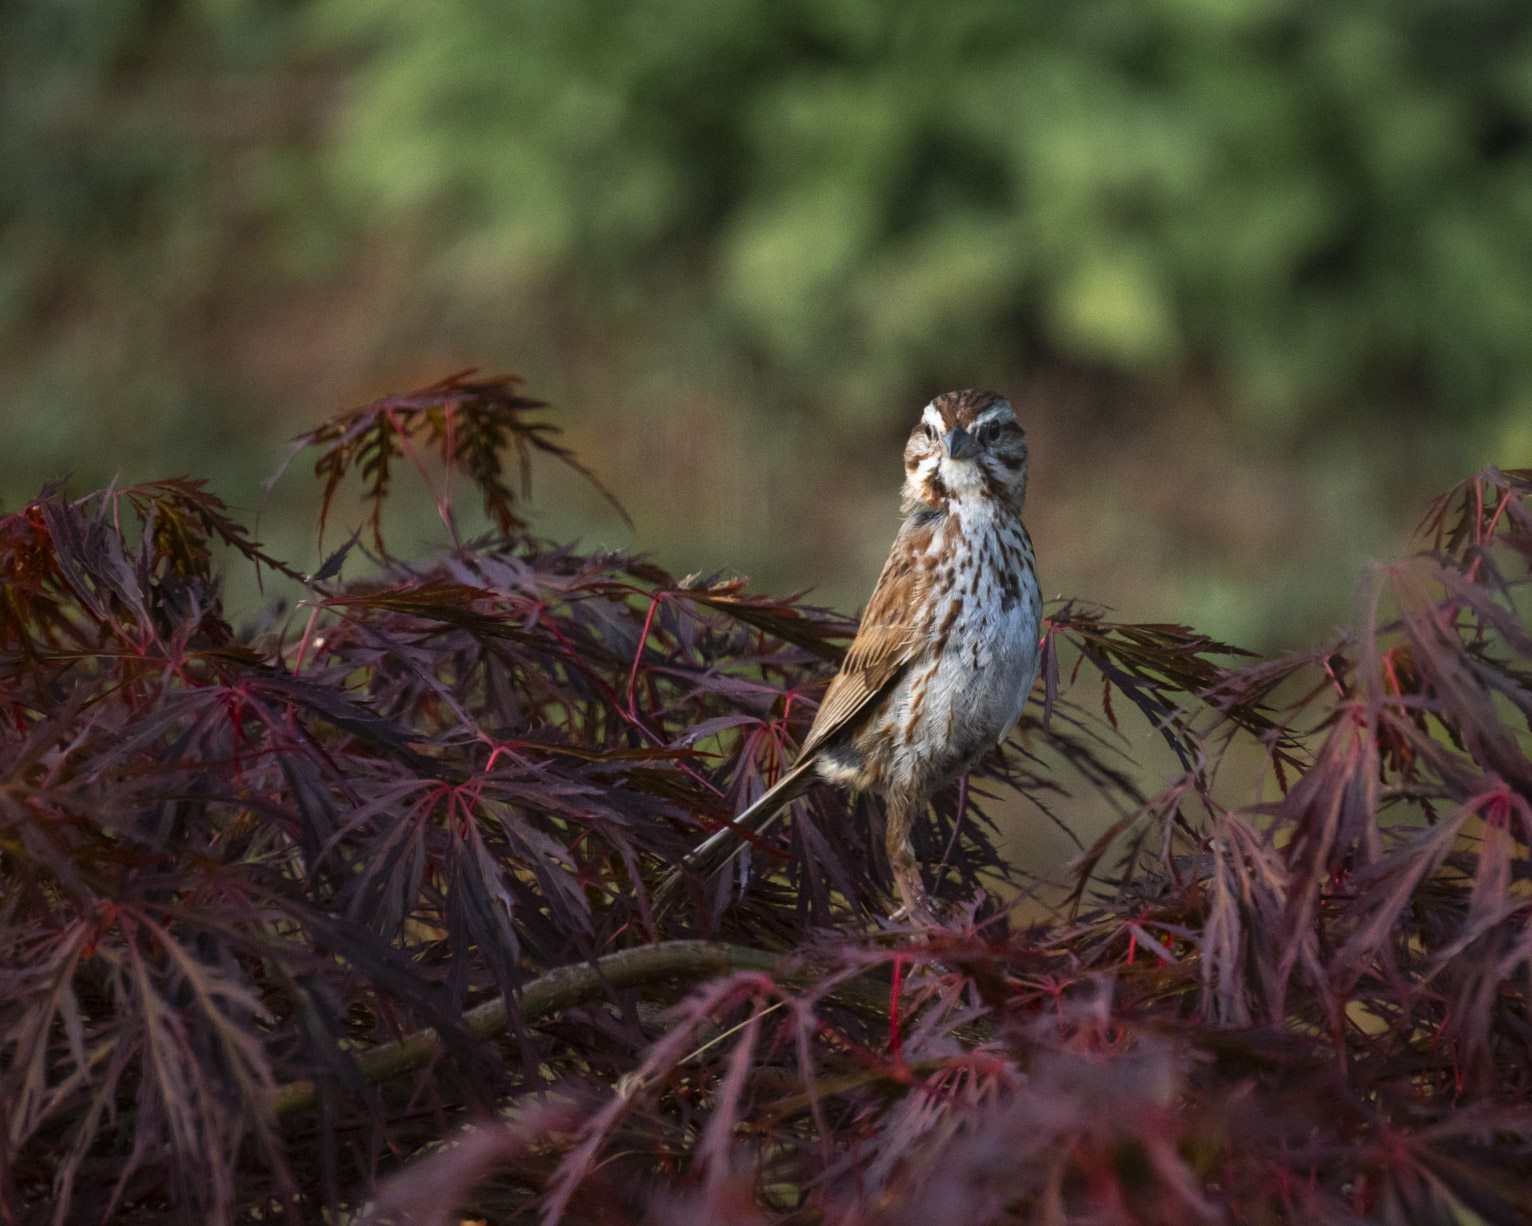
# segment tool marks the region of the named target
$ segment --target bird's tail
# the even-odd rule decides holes
[[[756,800],[726,825],[714,832],[684,857],[683,862],[663,877],[651,895],[652,906],[657,913],[668,909],[678,895],[681,884],[687,873],[709,878],[720,871],[742,851],[748,841],[743,831],[757,836],[769,828],[786,806],[809,790],[816,781],[814,754],[799,762]]]

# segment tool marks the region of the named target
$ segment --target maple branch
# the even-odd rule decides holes
[[[672,979],[694,981],[743,969],[777,975],[787,984],[801,984],[813,980],[812,967],[783,974],[793,959],[751,948],[703,940],[676,940],[616,952],[589,963],[556,968],[527,984],[519,1000],[521,1018],[529,1024],[589,1001],[610,990],[629,988]],[[423,1067],[440,1051],[443,1043],[435,1028],[425,1028],[398,1040],[363,1051],[355,1059],[367,1081],[377,1084]],[[497,997],[464,1012],[463,1025],[476,1039],[489,1040],[504,1032],[508,1023],[505,1000]],[[311,1080],[302,1080],[280,1086],[271,1098],[272,1113],[280,1120],[315,1108],[318,1090]],[[849,1006],[886,1015],[889,1007],[886,990],[852,983],[838,985],[832,996]]]

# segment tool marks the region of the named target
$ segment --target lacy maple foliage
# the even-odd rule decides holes
[[[303,437],[329,500],[351,478],[377,509],[401,456],[429,480],[424,451],[478,490],[493,532],[462,540],[450,481],[434,492],[452,546],[422,561],[391,557],[374,513],[371,574],[339,578],[357,537],[309,577],[271,557],[203,484],[183,478],[70,498],[55,485],[0,526],[0,1103],[0,1217],[15,1222],[316,1221],[328,1210],[380,1221],[510,1220],[823,1223],[1515,1221],[1532,1216],[1530,979],[1532,473],[1487,471],[1434,504],[1415,557],[1370,572],[1355,632],[1308,654],[1260,661],[1180,626],[1115,624],[1079,602],[1053,608],[1035,703],[1010,743],[933,807],[916,844],[952,922],[927,932],[890,923],[877,800],[817,788],[722,881],[689,881],[684,904],[657,916],[647,889],[788,762],[855,623],[797,600],[751,595],[738,580],[678,580],[640,557],[583,553],[533,535],[505,463],[539,454],[578,465],[515,380],[460,377],[343,415]],[[1114,804],[1122,817],[1070,866],[1075,885],[1044,914],[1005,903],[1029,885],[998,853],[988,799],[1010,791],[1068,829],[1067,777]],[[225,618],[217,575],[221,562],[280,570],[307,595],[277,627],[241,634]],[[1173,751],[1177,775],[1149,789],[1115,728],[1133,712]]]

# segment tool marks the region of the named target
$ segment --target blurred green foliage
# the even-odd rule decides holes
[[[67,435],[67,442],[132,455],[181,432],[188,415],[209,403],[209,389],[194,336],[249,235],[253,204],[229,162],[263,135],[243,121],[236,82],[257,80],[292,51],[296,4],[143,0],[11,0],[0,6],[0,347],[0,380],[13,463],[36,452],[57,455],[54,438],[91,412],[91,430]]]
[[[836,388],[840,406],[874,406],[913,381],[951,382],[1000,353],[1083,362],[1153,378],[1185,372],[1214,378],[1238,414],[1282,426],[1357,405],[1449,407],[1477,415],[1532,410],[1532,11],[1518,0],[1081,0],[1065,5],[996,0],[526,0],[512,5],[456,0],[409,6],[383,0],[321,0],[325,29],[361,49],[332,157],[353,205],[375,218],[433,218],[462,274],[476,278],[572,277],[617,309],[645,309],[689,292],[773,369]]]
[[[1468,468],[1532,460],[1532,7],[1510,0],[1077,0],[1065,5],[1009,0],[466,0],[9,0],[0,4],[0,405],[8,434],[0,501],[14,505],[46,477],[72,470],[81,486],[191,472],[247,507],[286,437],[334,408],[468,365],[520,370],[573,414],[573,441],[636,513],[636,540],[678,570],[740,565],[770,590],[809,583],[846,606],[864,596],[887,543],[899,438],[916,403],[944,387],[986,384],[1013,393],[1037,439],[1034,506],[1048,589],[1104,598],[1138,617],[1179,617],[1257,645],[1296,641],[1341,616],[1360,560],[1399,539],[1384,507],[1406,508]],[[279,505],[262,530],[290,557],[307,511]],[[551,527],[564,536],[606,530],[581,520]],[[827,426],[798,447],[806,414]]]

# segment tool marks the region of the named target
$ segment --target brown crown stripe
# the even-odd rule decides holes
[[[941,415],[945,428],[950,429],[955,425],[966,427],[972,425],[978,416],[1005,399],[994,392],[971,390],[944,393],[932,402]]]

